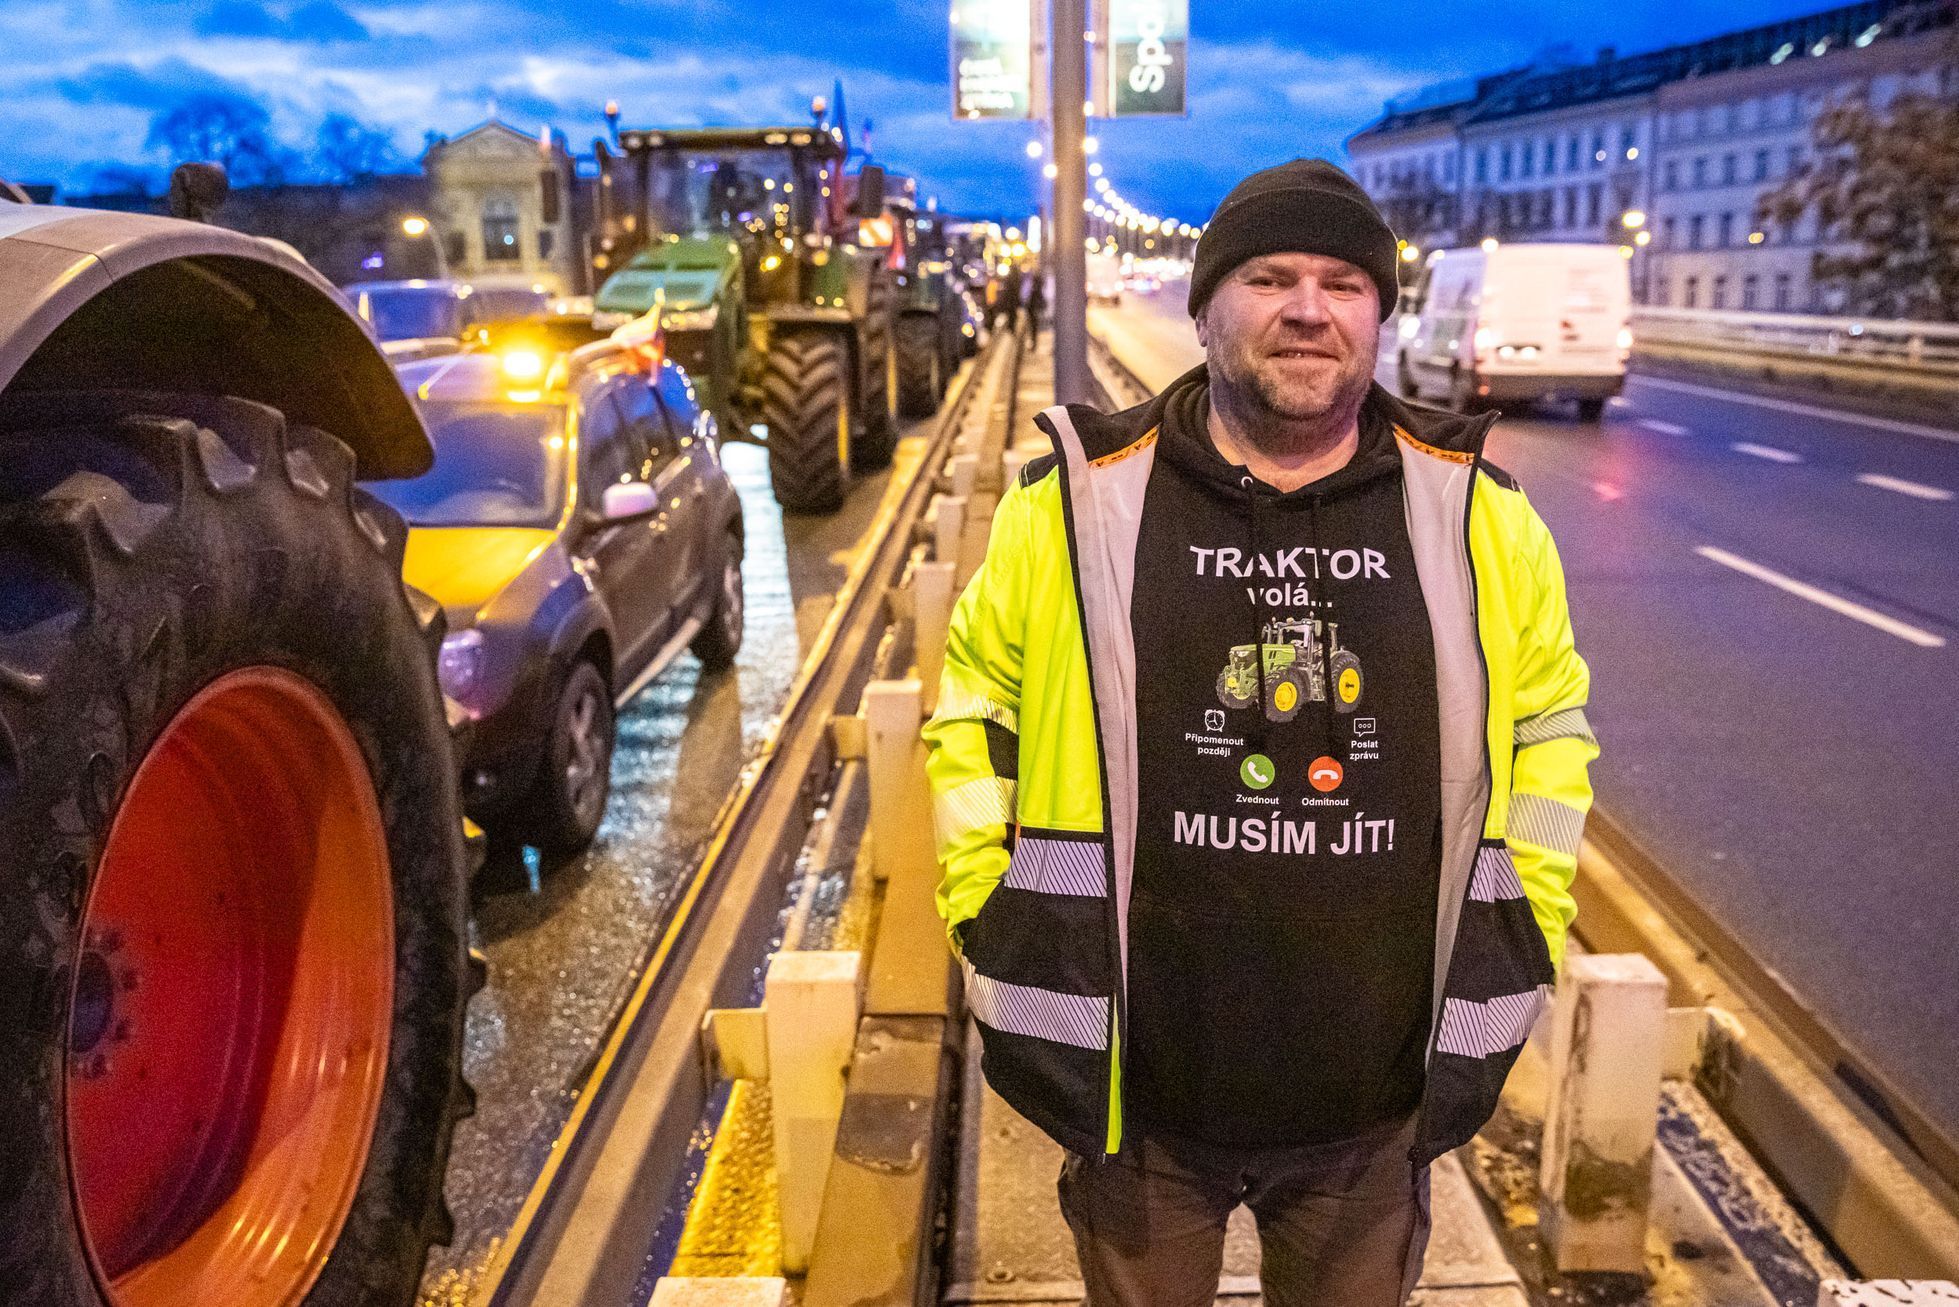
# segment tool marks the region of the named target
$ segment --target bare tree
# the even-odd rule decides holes
[[[313,160],[315,172],[325,181],[342,184],[360,180],[397,169],[402,161],[389,135],[383,131],[366,125],[348,115],[335,112],[325,116],[317,132]]]
[[[1871,316],[1959,322],[1959,96],[1909,94],[1880,109],[1857,97],[1827,107],[1813,124],[1814,159],[1758,201],[1755,219],[1789,225],[1812,213],[1821,238],[1837,246],[1815,252],[1811,272],[1818,284],[1839,291],[1847,311]],[[1954,85],[1953,63],[1941,76],[1941,89]]]
[[[223,165],[235,185],[273,184],[283,180],[288,170],[289,154],[271,135],[267,110],[254,102],[232,95],[197,95],[154,117],[146,143],[148,148],[164,150],[172,164],[188,161],[207,161]]]

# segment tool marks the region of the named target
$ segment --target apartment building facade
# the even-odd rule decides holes
[[[1631,253],[1634,296],[1643,304],[1828,313],[1835,306],[1810,277],[1814,252],[1832,247],[1834,233],[1816,231],[1813,216],[1789,229],[1756,220],[1757,202],[1811,158],[1814,120],[1831,104],[1859,95],[1881,108],[1900,94],[1959,95],[1959,73],[1952,56],[1953,6],[1921,0],[1873,0],[1701,41],[1623,57],[1607,47],[1588,60],[1556,48],[1523,67],[1434,87],[1388,103],[1382,116],[1347,140],[1351,170],[1417,254],[1486,239],[1618,242]]]

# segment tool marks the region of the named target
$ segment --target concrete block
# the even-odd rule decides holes
[[[781,1277],[660,1277],[647,1307],[783,1307],[787,1300],[785,1279]]]
[[[950,463],[950,476],[953,496],[963,498],[971,497],[977,487],[980,458],[977,452],[961,452],[954,455]]]
[[[967,501],[963,496],[940,496],[936,501],[939,510],[933,524],[934,534],[933,541],[934,557],[937,561],[958,563],[965,525]]]
[[[935,709],[943,668],[950,617],[955,600],[955,565],[951,560],[919,564],[914,568],[911,587],[915,620],[914,644],[918,673],[924,692],[923,710],[928,715]]]
[[[702,1032],[708,1073],[707,1081],[711,1084],[723,1078],[767,1080],[769,1068],[765,1009],[760,1008],[738,1008],[734,1009],[711,1009],[704,1015]]]
[[[920,734],[923,723],[923,687],[917,679],[898,681],[875,681],[866,686],[862,698],[866,724],[865,759],[870,785],[870,828],[873,874],[880,879],[906,875],[937,880],[936,848],[930,795],[925,776],[925,746]]]
[[[1950,1281],[1912,1280],[1888,1280],[1866,1281],[1827,1280],[1818,1285],[1817,1307],[1951,1307],[1959,1302],[1959,1287]]]
[[[1641,954],[1593,955],[1569,957],[1558,984],[1551,1053],[1551,1087],[1542,1147],[1540,1216],[1547,1248],[1558,1270],[1642,1273],[1659,1099],[1667,1030],[1667,987],[1663,973]]]
[[[806,1271],[845,1095],[845,1076],[854,1048],[861,998],[862,958],[856,951],[803,951],[776,954],[763,983],[776,1161],[781,1210],[783,1270],[792,1275]]]

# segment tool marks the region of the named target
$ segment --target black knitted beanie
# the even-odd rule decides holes
[[[1226,275],[1250,258],[1280,252],[1311,253],[1342,259],[1364,270],[1379,290],[1381,320],[1385,321],[1397,304],[1398,241],[1365,191],[1340,169],[1326,160],[1301,158],[1254,173],[1235,186],[1220,203],[1196,245],[1187,306],[1194,318]]]

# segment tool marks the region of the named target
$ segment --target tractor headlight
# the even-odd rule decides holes
[[[661,326],[670,331],[682,331],[711,330],[718,322],[718,303],[712,303],[700,308],[665,312],[661,318]]]
[[[441,644],[437,662],[438,682],[444,693],[467,706],[482,683],[486,660],[483,636],[477,629],[468,629],[446,635]]]

